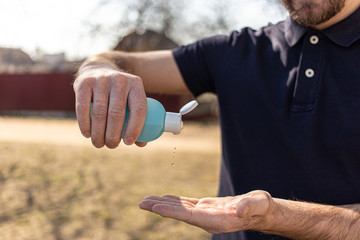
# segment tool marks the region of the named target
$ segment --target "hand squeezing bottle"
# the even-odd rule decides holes
[[[165,132],[171,132],[175,134],[179,134],[183,128],[182,116],[192,111],[198,105],[197,101],[193,100],[185,105],[180,109],[179,113],[170,112],[166,112],[162,104],[156,100],[151,98],[147,98],[147,108],[146,119],[142,131],[136,142],[149,142],[155,140],[161,136]],[[126,116],[123,131],[123,135],[125,129],[127,125],[129,114],[129,109],[127,108],[126,112]]]

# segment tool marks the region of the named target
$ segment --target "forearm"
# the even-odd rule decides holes
[[[360,213],[360,204],[351,204],[347,205],[342,205],[338,207],[340,207],[352,210],[357,212]]]
[[[88,58],[81,66],[76,76],[78,76],[85,72],[91,72],[91,76],[93,76],[95,71],[102,71],[105,69],[118,71],[140,77],[146,91],[150,92],[172,94],[187,94],[189,91],[183,80],[174,58],[170,50],[163,50],[161,51],[138,52],[134,53],[115,51],[111,51],[98,54]]]
[[[343,240],[354,240],[360,238],[360,216],[359,212],[341,207],[323,205],[311,203],[292,201],[274,198],[273,205],[264,220],[259,222],[258,230],[268,233],[279,235],[299,240],[321,239],[332,240],[342,239]],[[357,205],[349,205],[346,207],[358,208],[359,204]]]
[[[112,69],[135,74],[134,73],[134,66],[133,68],[134,62],[134,58],[131,54],[123,52],[117,51],[111,51],[107,52],[101,53],[90,57],[85,60],[80,67],[77,73],[77,75],[81,74],[83,71],[89,68],[95,68],[99,67],[104,68],[110,68]]]

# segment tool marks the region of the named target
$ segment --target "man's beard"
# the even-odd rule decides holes
[[[289,12],[292,18],[296,21],[302,25],[307,26],[314,26],[323,23],[327,21],[333,17],[343,9],[346,0],[326,0],[320,1],[317,3],[313,3],[316,1],[308,0],[304,1],[296,0],[281,0],[282,3]]]

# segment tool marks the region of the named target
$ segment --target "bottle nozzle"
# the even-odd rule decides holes
[[[165,132],[171,132],[175,134],[179,134],[183,128],[182,116],[190,112],[194,109],[195,109],[198,104],[199,103],[195,100],[192,101],[186,104],[181,108],[179,113],[168,112],[166,113],[165,122]]]

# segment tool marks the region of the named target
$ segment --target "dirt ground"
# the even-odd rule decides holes
[[[6,118],[0,116],[0,239],[43,240],[141,240],[145,239],[154,240],[207,240],[211,237],[207,232],[178,221],[162,218],[156,215],[139,209],[138,204],[145,196],[169,194],[201,198],[216,196],[218,183],[220,151],[220,130],[217,122],[185,122],[183,131],[178,136],[166,132],[157,140],[142,148],[121,144],[116,150],[97,149],[91,145],[90,140],[83,137],[80,133],[75,119]]]

